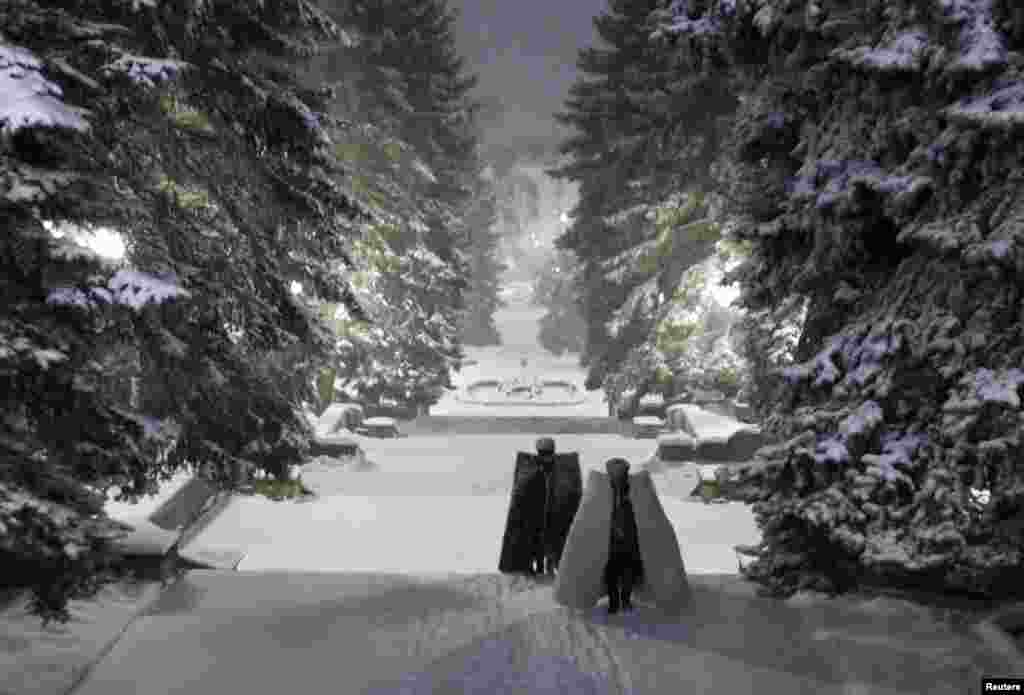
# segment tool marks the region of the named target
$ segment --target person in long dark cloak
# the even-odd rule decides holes
[[[543,509],[540,516],[540,522],[536,527],[536,533],[533,540],[530,560],[531,574],[553,576],[557,565],[552,546],[548,538],[553,526],[555,449],[555,442],[550,438],[545,437],[538,440],[536,444],[537,452],[536,461],[539,466],[543,482]]]
[[[554,440],[545,437],[537,440],[537,455],[520,452],[517,456],[515,476],[499,563],[500,572],[552,576],[560,560],[565,541],[582,496],[582,480],[577,453],[555,454]]]

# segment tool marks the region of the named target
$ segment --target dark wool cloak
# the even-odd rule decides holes
[[[499,562],[499,571],[506,573],[525,573],[530,571],[531,560],[545,556],[551,557],[557,565],[569,531],[582,497],[582,478],[578,453],[556,453],[550,479],[550,490],[537,455],[519,451],[517,455],[509,509]]]

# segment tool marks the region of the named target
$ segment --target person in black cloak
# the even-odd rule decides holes
[[[555,463],[555,444],[552,438],[545,437],[537,440],[536,445],[537,452],[536,459],[543,480],[544,488],[543,508],[540,517],[540,522],[536,527],[534,538],[531,545],[532,549],[530,563],[532,573],[538,575],[553,575],[558,560],[553,557],[553,544],[546,541],[553,519],[554,487],[553,482]]]
[[[643,580],[643,567],[640,551],[636,519],[629,492],[629,462],[620,458],[615,458],[606,462],[606,469],[612,489],[613,502],[608,560],[604,572],[604,581],[609,599],[608,613],[617,613],[619,609],[632,610],[632,590]]]
[[[520,573],[553,576],[560,560],[567,536],[582,496],[582,477],[577,453],[555,454],[555,442],[549,437],[537,439],[535,455],[518,452],[513,487],[499,563],[499,571],[506,573]]]

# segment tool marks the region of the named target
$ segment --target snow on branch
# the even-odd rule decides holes
[[[787,191],[796,199],[815,197],[815,204],[818,209],[830,208],[849,195],[858,184],[883,194],[897,196],[911,195],[932,184],[928,177],[897,175],[886,172],[873,160],[813,160],[805,164],[798,175],[787,183]]]
[[[50,254],[55,259],[67,262],[83,261],[96,263],[105,260],[98,252],[71,238],[62,236],[51,239],[50,242],[51,249]]]
[[[1016,250],[1020,247],[1015,238],[997,238],[987,240],[981,243],[972,244],[967,246],[963,253],[963,262],[974,265],[999,265],[1013,269],[1016,265]]]
[[[814,458],[817,463],[825,463],[840,464],[849,462],[849,453],[845,444],[839,435],[832,434],[822,438],[817,442],[815,450]]]
[[[703,16],[696,20],[692,20],[684,16],[678,17],[669,25],[653,33],[651,38],[657,38],[665,34],[682,34],[686,33],[695,34],[708,34],[716,32],[720,29],[720,24],[715,18],[708,16]]]
[[[907,433],[890,431],[882,434],[881,441],[882,452],[878,454],[866,454],[862,455],[862,461],[876,469],[873,473],[884,480],[891,481],[906,477],[896,466],[913,467],[915,453],[929,441],[926,435],[919,433]]]
[[[882,370],[881,360],[887,355],[893,353],[900,347],[900,338],[882,335],[870,337],[863,341],[851,341],[847,346],[845,356],[848,372],[845,383],[862,387],[874,376]]]
[[[115,303],[125,304],[137,309],[149,303],[160,303],[180,297],[188,297],[191,293],[177,285],[176,280],[172,275],[162,278],[137,271],[123,269],[116,272],[108,284]]]
[[[837,381],[840,375],[840,371],[833,360],[851,338],[847,336],[837,336],[832,339],[827,347],[806,363],[790,366],[781,370],[782,376],[791,383],[796,383],[816,375],[814,386],[831,385]]]
[[[849,446],[851,437],[868,438],[880,427],[884,425],[884,414],[878,402],[869,399],[854,410],[839,423],[839,432],[817,435],[814,458],[817,463],[845,464],[850,462],[851,456]],[[911,467],[914,463],[914,457],[919,448],[928,443],[928,437],[921,433],[907,433],[895,431],[883,431],[880,438],[881,453],[864,453],[860,457],[863,462],[874,468],[868,472],[883,480],[892,481],[906,476],[896,466]]]
[[[170,59],[162,59],[129,54],[125,54],[113,62],[101,68],[105,73],[126,73],[136,84],[142,84],[148,87],[155,87],[157,82],[167,81],[176,77],[179,72],[192,67],[189,63]]]
[[[815,377],[813,385],[817,387],[830,386],[836,383],[842,373],[847,373],[843,384],[862,387],[874,376],[882,370],[882,361],[885,357],[898,351],[902,345],[902,337],[882,334],[876,334],[863,337],[856,335],[834,336],[828,346],[807,362],[785,368],[780,372],[791,384]]]
[[[97,302],[126,305],[138,310],[151,303],[163,303],[170,300],[190,296],[188,291],[177,285],[174,276],[158,277],[137,271],[121,269],[112,276],[105,287],[91,288],[88,293],[76,288],[59,288],[50,292],[47,302],[53,304],[73,304],[81,306],[94,306]]]
[[[610,226],[620,226],[638,218],[643,219],[651,219],[651,216],[656,207],[645,203],[641,203],[616,212],[611,215],[603,216],[603,221]]]
[[[407,256],[411,259],[419,261],[430,267],[435,271],[442,271],[449,269],[449,265],[435,253],[421,243],[415,246],[407,252]]]
[[[722,19],[734,16],[736,12],[736,0],[717,0],[711,3],[710,7],[696,19],[689,16],[688,0],[673,0],[667,12],[667,22],[663,24],[648,37],[652,40],[657,40],[668,36],[684,34],[699,35],[713,34],[721,31],[723,27]]]
[[[1003,66],[1007,63],[1008,55],[1004,42],[994,25],[992,14],[992,0],[940,0],[944,14],[952,21],[961,24],[959,43],[960,52],[949,65],[949,69],[961,71],[980,71]]]
[[[610,259],[600,262],[604,278],[613,283],[622,283],[630,276],[640,271],[639,267],[645,258],[649,257],[657,251],[658,243],[657,239],[648,239],[618,254]]]
[[[839,429],[841,434],[844,438],[856,435],[862,435],[872,432],[884,419],[884,414],[880,406],[873,399],[864,403],[840,423]]]
[[[834,49],[832,56],[850,63],[858,67],[886,72],[891,71],[920,71],[923,67],[924,51],[928,44],[925,32],[919,29],[915,29],[901,32],[872,48],[866,46],[853,49]]]
[[[22,359],[35,361],[41,369],[48,369],[52,363],[58,363],[68,360],[68,355],[62,351],[56,349],[45,347],[32,338],[25,335],[9,335],[0,336],[0,360],[8,360],[16,355]]]
[[[411,165],[414,171],[429,183],[437,183],[437,178],[431,169],[420,159],[414,159]]]
[[[1008,127],[1024,125],[1024,82],[1008,83],[998,84],[996,90],[984,96],[963,99],[959,102],[944,109],[944,113],[954,120],[982,127]]]
[[[14,203],[27,203],[40,201],[54,195],[60,190],[79,179],[79,175],[72,172],[51,170],[20,164],[9,168],[6,172],[0,175],[0,189],[5,200]]]
[[[1021,406],[1019,388],[1024,382],[1024,370],[1013,368],[1008,370],[996,372],[990,369],[982,368],[964,377],[961,384],[972,388],[976,399],[982,402],[995,403],[1017,408]]]
[[[138,425],[141,429],[144,438],[154,440],[173,440],[181,435],[182,429],[178,422],[172,418],[160,418],[142,413],[133,412],[122,409],[115,409],[118,414]]]
[[[620,307],[614,311],[610,320],[604,324],[612,337],[618,336],[619,332],[636,316],[652,309],[659,304],[658,276],[654,276],[633,289]]]
[[[63,93],[58,85],[46,79],[41,73],[42,63],[36,55],[24,48],[0,44],[0,121],[3,125],[2,131],[9,134],[26,127],[60,127],[83,131],[88,130],[90,126],[84,117],[89,111],[63,103],[62,99]]]

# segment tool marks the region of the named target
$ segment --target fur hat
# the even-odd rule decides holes
[[[553,454],[555,451],[555,443],[553,439],[549,437],[543,437],[536,440],[536,449],[539,454]]]
[[[606,471],[610,478],[614,480],[628,477],[630,464],[625,459],[619,458],[614,458],[607,461],[605,465]]]

